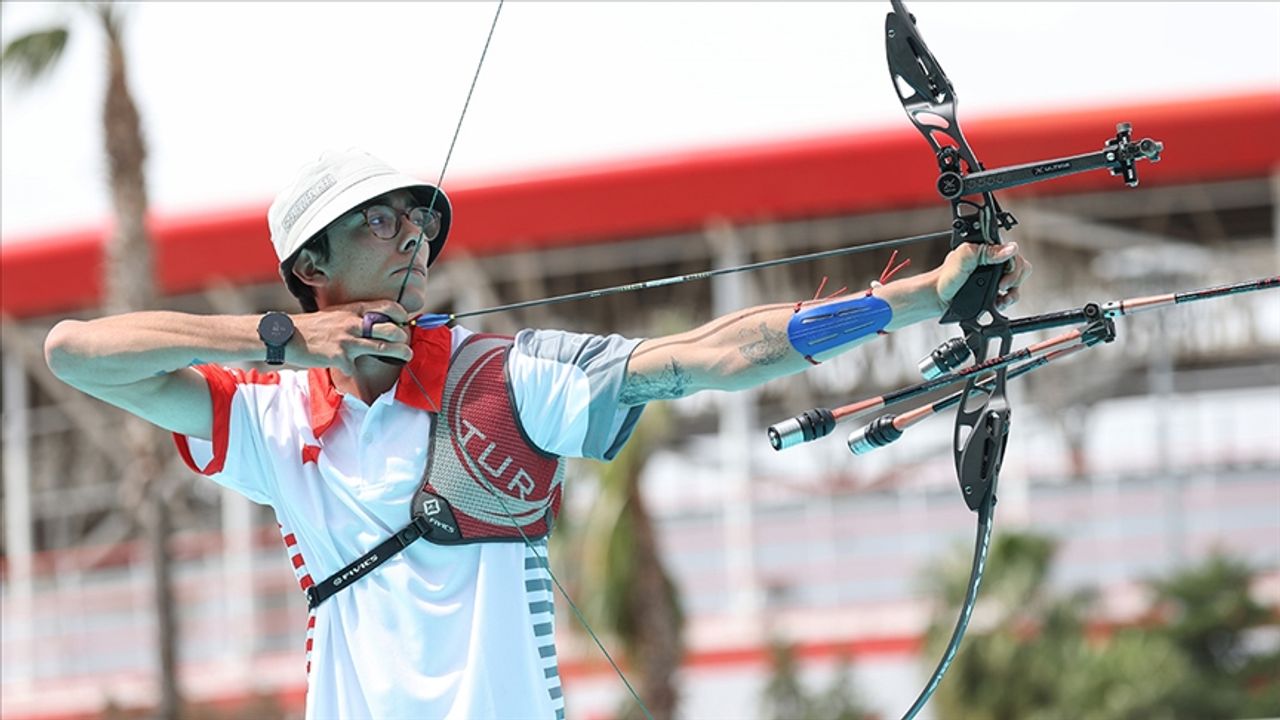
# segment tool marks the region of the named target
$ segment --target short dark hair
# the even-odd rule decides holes
[[[314,289],[295,276],[293,272],[295,263],[303,250],[311,250],[318,256],[319,261],[327,261],[330,256],[330,245],[327,230],[323,230],[304,243],[301,247],[281,264],[280,271],[288,290],[299,302],[304,312],[309,313],[319,311]]]

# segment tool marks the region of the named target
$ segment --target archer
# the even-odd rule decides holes
[[[174,433],[178,451],[193,470],[274,510],[309,604],[307,717],[564,717],[555,652],[546,544],[562,499],[564,457],[611,459],[626,442],[646,403],[709,390],[743,390],[808,368],[884,333],[938,316],[979,266],[1006,263],[999,290],[1000,307],[1013,303],[1031,270],[1014,245],[960,245],[936,269],[845,296],[747,308],[670,337],[639,339],[527,328],[512,338],[473,333],[461,327],[414,325],[428,306],[430,269],[446,245],[453,214],[446,193],[358,151],[325,153],[277,196],[267,215],[283,279],[303,312],[242,316],[210,316],[158,311],[58,323],[46,340],[47,364],[62,381]],[[291,368],[265,373],[224,367],[253,360]]]

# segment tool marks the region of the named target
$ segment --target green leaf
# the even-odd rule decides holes
[[[48,72],[61,56],[66,46],[69,34],[67,27],[53,27],[23,35],[9,42],[0,55],[0,69],[21,83],[30,84],[38,80]]]

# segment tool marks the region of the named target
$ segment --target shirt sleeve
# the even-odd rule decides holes
[[[530,440],[540,449],[555,455],[610,460],[619,452],[633,431],[645,406],[626,406],[618,402],[630,354],[641,341],[616,335],[603,336],[544,330],[523,330],[516,335],[508,365],[512,393],[522,426]]]
[[[272,445],[293,441],[269,430],[281,426],[279,415],[280,399],[285,390],[277,373],[262,373],[205,365],[195,368],[206,378],[212,402],[213,420],[212,440],[205,440],[174,433],[173,437],[180,456],[193,471],[208,477],[218,484],[240,493],[256,503],[270,505],[275,495],[276,480],[272,461]]]

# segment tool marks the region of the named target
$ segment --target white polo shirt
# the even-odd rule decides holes
[[[307,627],[307,719],[564,718],[564,708],[555,653],[552,583],[541,562],[523,542],[492,542],[446,547],[419,541],[311,611]],[[174,435],[180,452],[193,469],[275,511],[295,571],[304,589],[343,568],[410,522],[410,502],[424,471],[433,417],[415,399],[422,394],[408,372],[431,388],[429,377],[443,378],[441,362],[470,334],[467,330],[413,331],[414,360],[407,364],[396,386],[369,405],[335,390],[327,370],[289,371],[268,374],[209,366],[198,368],[208,381],[214,408],[214,439],[207,441]],[[630,435],[643,407],[623,407],[617,401],[629,355],[640,340],[529,330],[518,333],[509,361],[509,375],[520,422],[530,440],[544,451],[563,456],[611,459]],[[545,558],[546,540],[533,543]]]

